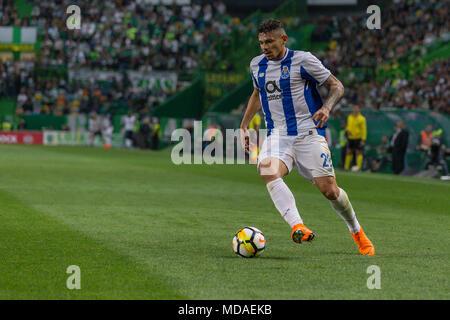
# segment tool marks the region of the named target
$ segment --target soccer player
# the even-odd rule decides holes
[[[297,208],[293,194],[283,180],[284,176],[288,174],[294,166],[302,176],[314,183],[330,203],[332,207],[346,223],[362,255],[374,255],[374,247],[361,228],[346,192],[337,185],[330,152],[324,136],[330,111],[342,97],[344,89],[340,81],[330,73],[315,56],[308,52],[291,50],[286,47],[288,37],[280,20],[270,19],[262,22],[258,29],[258,40],[263,53],[251,60],[250,67],[254,88],[241,123],[241,142],[246,152],[249,152],[249,138],[248,125],[255,114],[262,108],[265,115],[267,138],[262,145],[258,160],[258,171],[265,183],[270,196],[279,212],[292,229],[291,238],[296,243],[314,240],[315,234],[304,225]],[[330,92],[323,103],[316,86],[325,85]]]
[[[346,155],[344,169],[347,170],[349,169],[353,159],[353,153],[355,153],[356,159],[356,170],[360,171],[362,166],[363,160],[363,150],[365,143],[367,135],[367,131],[366,120],[364,116],[360,113],[360,109],[358,105],[352,105],[353,112],[348,116],[347,121],[347,134],[348,142],[347,153]]]
[[[102,134],[104,141],[104,148],[110,148],[112,147],[112,143],[114,127],[112,123],[109,115],[105,115],[103,118],[102,123]]]
[[[122,123],[124,124],[125,134],[125,146],[130,149],[133,145],[133,132],[135,124],[136,119],[134,115],[133,115],[131,111],[129,111],[127,115],[122,118]]]
[[[92,146],[94,145],[95,137],[98,135],[103,140],[101,124],[101,119],[94,112],[90,114],[90,115],[88,123],[89,139],[89,145]]]

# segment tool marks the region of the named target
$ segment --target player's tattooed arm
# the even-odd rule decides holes
[[[322,128],[329,119],[329,114],[332,109],[339,101],[342,97],[344,93],[344,88],[342,84],[334,75],[330,75],[330,77],[326,80],[324,84],[328,89],[328,95],[324,102],[323,106],[313,115],[312,120],[317,121],[317,127]]]
[[[337,104],[342,97],[344,93],[344,87],[341,82],[341,81],[337,79],[334,75],[330,75],[330,77],[325,81],[324,85],[328,88],[329,92],[327,97],[324,103],[324,107],[325,107],[330,111],[331,111],[333,107]]]

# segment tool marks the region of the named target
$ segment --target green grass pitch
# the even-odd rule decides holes
[[[375,257],[360,256],[345,224],[313,185],[294,172],[285,179],[295,196],[299,210],[306,225],[318,234],[314,242],[298,245],[291,241],[289,228],[275,208],[254,165],[175,165],[170,162],[170,150],[160,152],[117,150],[74,147],[10,146],[0,145],[0,299],[449,299],[449,205],[450,183],[443,181],[374,174],[337,172],[338,183],[349,195],[360,222],[377,249]],[[244,259],[233,253],[231,242],[237,229],[249,225],[262,229],[267,240],[266,251],[257,259]],[[76,264],[81,270],[81,290],[68,290],[66,268]],[[367,267],[377,265],[381,271],[381,289],[367,289]]]

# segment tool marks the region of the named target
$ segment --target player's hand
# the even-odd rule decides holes
[[[241,145],[245,152],[245,153],[249,154],[250,153],[249,140],[249,133],[247,129],[242,127],[240,129],[240,137]]]
[[[312,117],[312,121],[313,120],[318,122],[316,126],[316,127],[321,128],[325,125],[329,118],[329,109],[323,106],[323,107],[318,110],[317,111]]]
[[[364,147],[365,145],[365,140],[361,140],[360,145],[360,147]]]

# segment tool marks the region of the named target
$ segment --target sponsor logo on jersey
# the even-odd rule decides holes
[[[282,94],[280,94],[282,91],[277,84],[276,81],[267,81],[265,85],[265,89],[268,94],[267,99],[269,101],[275,100],[282,99]]]

